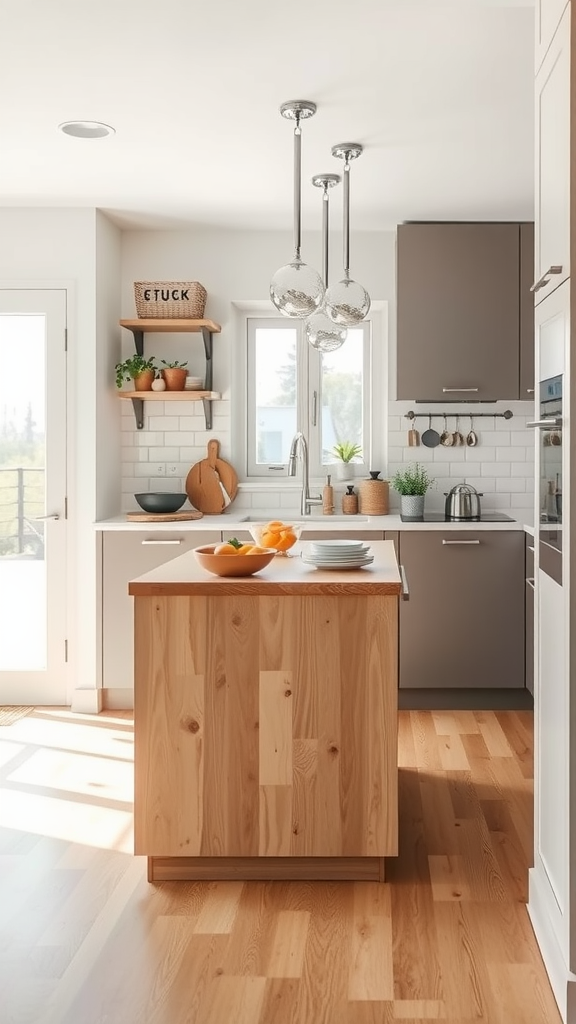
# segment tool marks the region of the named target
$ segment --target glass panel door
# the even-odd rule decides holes
[[[66,704],[66,351],[65,346],[66,294],[63,290],[0,290],[0,517],[0,704]]]

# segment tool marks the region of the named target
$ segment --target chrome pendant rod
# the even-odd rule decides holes
[[[345,160],[344,167],[343,188],[344,192],[343,201],[343,259],[345,276],[349,277],[349,234],[350,204],[350,161],[359,157],[363,153],[363,148],[360,144],[354,143],[343,143],[332,147],[332,156]]]
[[[294,247],[296,259],[300,260],[301,244],[301,139],[300,116],[297,112],[296,119],[296,125],[294,131]]]
[[[312,179],[312,184],[316,187],[323,189],[322,224],[322,274],[325,287],[328,288],[329,254],[329,189],[340,183],[341,179],[339,175],[331,173],[315,175]]]

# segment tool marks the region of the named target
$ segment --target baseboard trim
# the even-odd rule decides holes
[[[459,688],[425,689],[398,689],[398,710],[491,710],[497,711],[512,710],[533,710],[534,703],[532,696],[526,688],[477,688],[473,689]]]
[[[103,688],[102,692],[103,696],[103,708],[107,710],[133,710],[134,706],[134,692],[133,688]]]
[[[148,881],[193,880],[337,880],[385,881],[385,859],[380,857],[189,857],[157,857],[148,857]]]
[[[103,702],[102,696],[103,692],[101,688],[95,689],[75,689],[73,693],[71,708],[72,712],[83,714],[97,714],[102,710]]]
[[[547,881],[543,879],[538,867],[529,869],[529,897],[527,908],[530,920],[555,999],[564,1024],[576,1024],[576,976],[568,970],[547,909],[547,891],[549,887]],[[554,898],[550,890],[550,900]]]

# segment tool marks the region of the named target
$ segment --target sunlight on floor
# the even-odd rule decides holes
[[[0,765],[2,769],[2,826],[6,828],[64,840],[82,845],[133,854],[133,734],[131,720],[111,715],[79,716],[68,711],[41,708],[29,716],[0,731]]]

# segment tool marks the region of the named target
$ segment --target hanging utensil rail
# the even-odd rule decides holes
[[[413,420],[424,417],[425,418],[431,416],[432,418],[453,417],[459,415],[465,418],[469,416],[469,413],[462,413],[456,414],[454,411],[445,413],[441,412],[427,413],[421,412],[417,414],[411,410],[404,415],[404,417]],[[514,414],[510,409],[503,412],[473,412],[473,418],[476,419],[482,417],[511,419]]]

